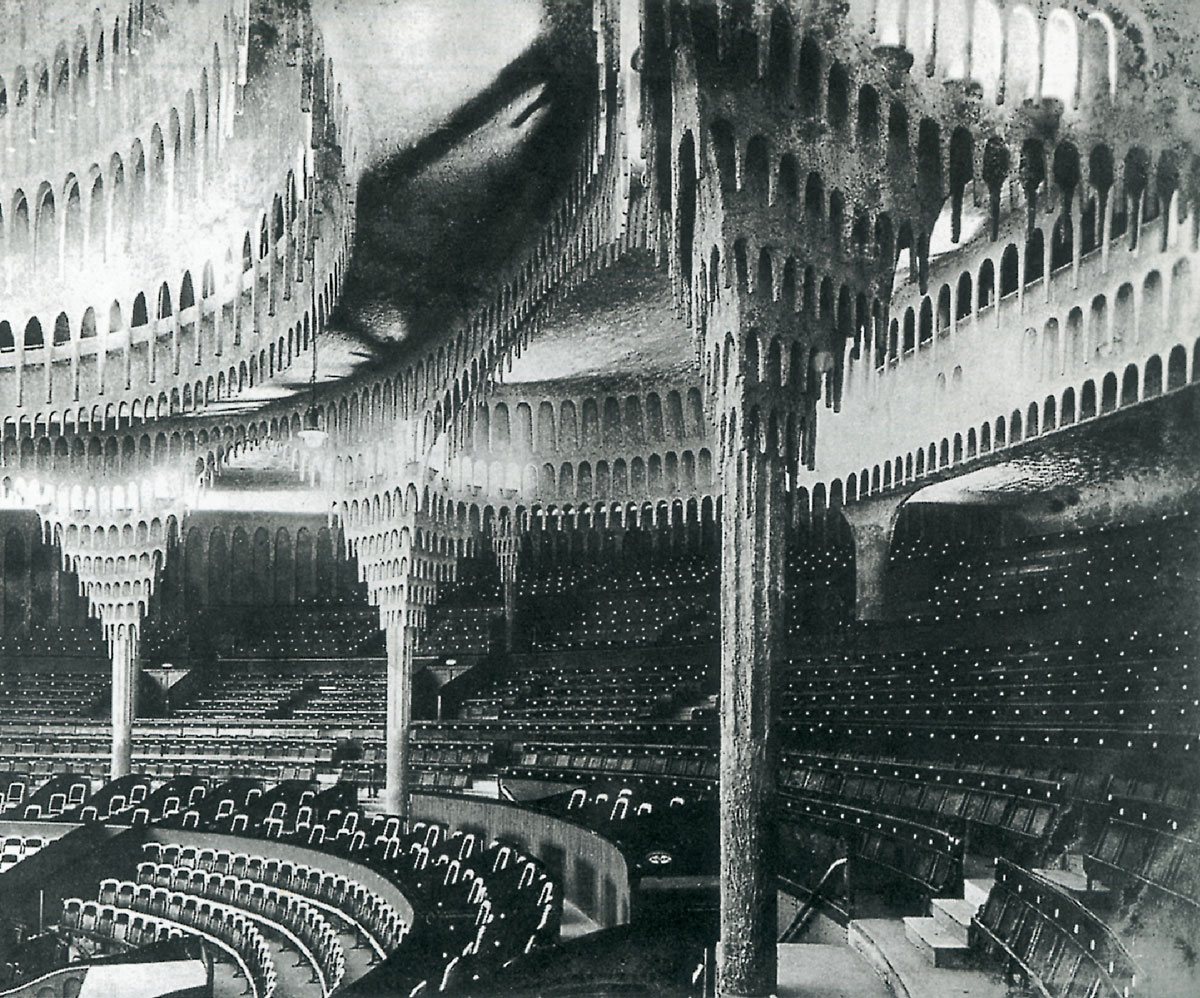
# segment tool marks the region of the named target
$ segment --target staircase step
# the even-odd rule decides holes
[[[931,900],[930,913],[933,919],[941,929],[960,940],[965,946],[968,942],[968,932],[971,921],[979,907],[964,899],[942,898],[935,898]]]
[[[850,922],[847,929],[847,941],[851,948],[859,952],[885,981],[896,998],[946,998],[969,995],[973,998],[1006,998],[1009,989],[993,970],[972,968],[956,970],[939,969],[931,966],[918,947],[908,940],[906,926],[897,919],[857,919]]]
[[[994,881],[993,879],[965,879],[964,884],[964,899],[969,902],[977,908],[986,902]]]
[[[958,934],[945,930],[935,918],[904,917],[905,936],[934,968],[961,968],[969,963],[970,951],[965,941],[959,938]]]

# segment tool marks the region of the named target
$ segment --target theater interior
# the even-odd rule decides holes
[[[0,997],[271,998],[490,996],[565,998],[1191,998],[1200,993],[1200,293],[1200,27],[1187,0],[5,0],[0,6]]]

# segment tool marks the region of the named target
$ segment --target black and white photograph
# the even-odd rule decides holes
[[[1200,977],[1200,288],[1200,0],[0,0],[0,998],[1197,998]]]

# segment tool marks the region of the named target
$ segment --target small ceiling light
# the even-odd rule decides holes
[[[322,426],[321,411],[315,404],[310,403],[304,414],[302,428],[300,432],[300,436],[305,445],[311,449],[318,449],[324,445],[328,435]]]
[[[315,450],[323,446],[328,436],[327,432],[323,425],[322,414],[316,403],[317,355],[317,343],[315,332],[312,339],[313,365],[310,381],[309,404],[304,414],[302,426],[299,434],[306,447]]]

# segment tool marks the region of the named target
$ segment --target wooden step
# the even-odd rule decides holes
[[[965,946],[968,942],[970,924],[979,907],[964,899],[942,898],[935,898],[931,900],[930,913],[933,919],[943,931],[956,938]]]
[[[964,967],[969,963],[970,951],[965,941],[959,938],[957,934],[944,930],[935,918],[905,917],[903,920],[907,939],[933,967],[947,969]]]
[[[969,902],[977,908],[986,903],[993,884],[993,879],[965,879],[964,884],[964,899]]]

